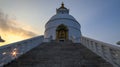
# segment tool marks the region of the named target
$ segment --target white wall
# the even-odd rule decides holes
[[[69,39],[74,41],[75,42],[80,42],[81,33],[80,28],[80,24],[75,20],[67,19],[63,18],[65,19],[58,19],[51,21],[50,21],[47,23],[45,29],[46,27],[45,32],[44,38],[45,36],[45,38],[49,38],[51,35],[53,38],[54,40],[56,37],[56,31],[57,27],[61,24],[63,24],[67,26],[69,30]]]

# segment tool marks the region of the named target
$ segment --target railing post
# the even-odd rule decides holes
[[[104,59],[110,63],[115,67],[120,67],[120,46],[113,45],[101,42],[90,38],[84,37],[82,37],[82,39],[81,43],[95,53],[100,56]]]

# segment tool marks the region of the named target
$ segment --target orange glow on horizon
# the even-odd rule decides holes
[[[1,33],[2,38],[6,41],[4,42],[0,42],[0,46],[6,45],[12,43],[23,40],[31,37],[27,36],[25,36],[13,34],[9,33],[10,34],[4,34],[2,35]]]
[[[0,28],[0,36],[1,36],[4,41],[5,39],[5,42],[0,42],[0,46],[6,45],[12,43],[23,40],[30,38],[37,35],[32,27],[26,24],[18,22],[14,20],[8,20],[10,21],[6,22],[5,26],[1,27]]]
[[[35,30],[33,29],[34,28],[29,25],[24,23],[25,22],[20,22],[11,18],[2,12],[0,12],[0,36],[1,36],[4,41],[5,39],[5,42],[0,42],[0,46],[6,45],[12,43],[26,39],[30,38],[37,35],[35,32]]]

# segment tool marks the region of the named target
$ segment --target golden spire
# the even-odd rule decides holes
[[[62,1],[61,7],[64,8],[64,3]]]

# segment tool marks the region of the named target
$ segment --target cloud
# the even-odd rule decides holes
[[[28,25],[23,24],[18,22],[17,21],[12,19],[7,15],[0,11],[0,36],[6,41],[8,42],[4,44],[6,44],[18,41],[29,38],[36,36],[37,36],[37,34],[33,32],[32,27],[31,27]]]
[[[20,35],[27,36],[33,37],[31,36],[36,36],[36,34],[34,32],[26,30],[25,29],[20,27],[20,24],[15,21],[16,20],[12,20],[7,16],[9,15],[6,15],[2,12],[0,10],[0,30],[3,32],[7,32],[16,34]]]

